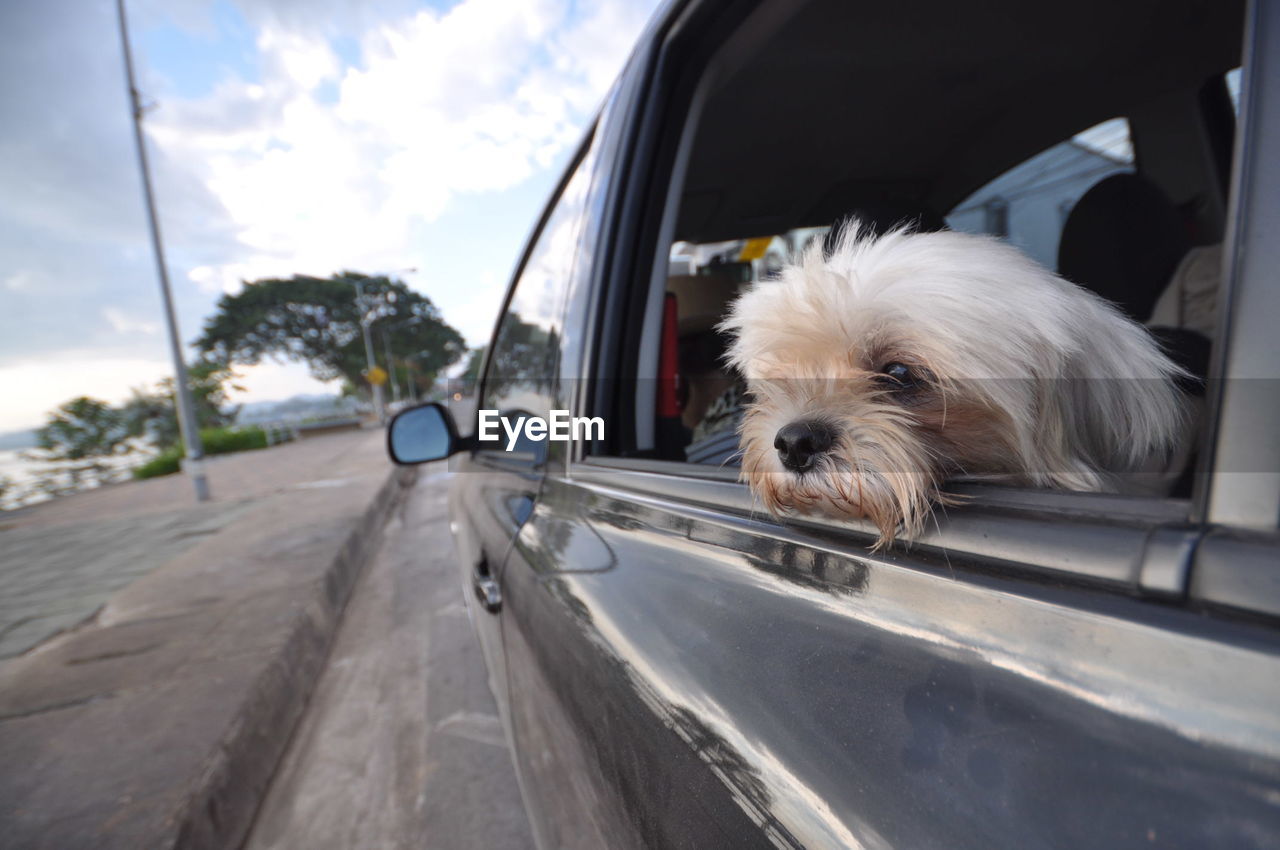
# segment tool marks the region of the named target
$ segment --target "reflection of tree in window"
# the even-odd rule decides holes
[[[485,381],[485,406],[501,409],[514,405],[546,416],[555,385],[560,344],[560,325],[577,252],[589,182],[591,157],[587,157],[577,168],[542,228],[520,273],[496,338]],[[543,396],[539,403],[528,395]]]
[[[549,330],[539,325],[523,321],[518,313],[510,312],[505,316],[495,345],[486,383],[486,394],[489,399],[501,399],[523,390],[541,395],[550,393],[557,369],[560,345],[557,331],[554,327]]]

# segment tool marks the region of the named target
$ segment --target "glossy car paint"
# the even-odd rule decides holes
[[[550,477],[504,571],[504,635],[518,748],[548,846],[581,847],[1113,847],[1118,846],[1271,847],[1278,833],[1275,645],[1191,614],[1103,592],[1061,587],[899,557],[879,557],[835,540],[821,541],[767,523],[637,495],[628,489]]]
[[[1085,577],[1064,545],[1057,571],[1033,569],[1011,556],[1045,546],[1031,525],[1002,526],[996,557],[945,556],[935,546],[870,554],[866,538],[832,528],[780,525],[751,511],[739,485],[715,480],[686,488],[679,478],[593,464],[557,451],[523,463],[480,452],[455,457],[451,502],[462,575],[539,843],[544,848],[894,847],[909,848],[1280,847],[1280,652],[1272,623],[1186,606],[1186,574],[1146,570],[1156,548]],[[596,170],[561,317],[562,375],[573,379],[598,328],[598,251],[618,176]],[[643,43],[597,129],[598,156],[605,164],[624,148],[653,49]],[[1197,537],[1155,517],[1132,533],[1180,550]],[[497,582],[501,604],[486,609],[472,592],[478,575]],[[576,384],[566,379],[545,403],[581,404]]]

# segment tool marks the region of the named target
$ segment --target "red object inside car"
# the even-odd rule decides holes
[[[678,317],[676,297],[673,293],[667,293],[665,297],[660,352],[659,358],[657,412],[659,417],[668,418],[676,418],[681,414],[678,393]]]

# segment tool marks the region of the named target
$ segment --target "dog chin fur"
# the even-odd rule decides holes
[[[877,546],[920,533],[945,479],[957,476],[992,478],[1008,483],[1082,491],[1113,490],[1118,476],[1171,449],[1181,431],[1182,403],[1172,379],[1182,374],[1141,326],[1099,297],[1051,273],[1014,248],[995,239],[955,232],[919,233],[903,228],[875,237],[853,222],[846,224],[829,256],[816,244],[776,279],[757,283],[737,298],[720,328],[734,336],[726,359],[746,378],[751,397],[740,430],[743,478],[770,512],[810,511],[870,519],[881,532]],[[785,468],[774,443],[780,428],[797,421],[825,422],[836,435],[832,446],[801,474]],[[923,379],[910,394],[887,389],[881,370],[888,363],[904,364]]]

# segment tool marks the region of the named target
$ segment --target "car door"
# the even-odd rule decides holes
[[[636,828],[611,787],[618,777],[602,778],[597,761],[603,743],[577,734],[587,728],[609,734],[594,722],[600,718],[592,699],[612,700],[609,689],[599,689],[581,678],[578,664],[594,665],[594,642],[586,645],[573,617],[564,618],[564,605],[576,606],[569,588],[572,578],[606,573],[616,564],[610,545],[596,530],[584,505],[574,500],[589,495],[571,486],[567,478],[570,444],[547,444],[547,471],[526,521],[519,528],[501,570],[501,623],[507,694],[518,774],[539,847],[624,848],[650,846],[645,831]],[[581,371],[581,356],[597,347],[610,345],[595,321],[605,298],[598,285],[601,270],[610,264],[607,247],[614,223],[609,215],[628,183],[623,154],[632,143],[629,113],[640,104],[647,81],[647,40],[643,39],[639,50],[606,100],[589,153],[570,180],[583,214],[569,289],[555,397],[562,408],[574,410],[594,391],[596,382]],[[588,721],[565,714],[576,694],[585,698]],[[691,765],[696,761],[677,749],[671,754]],[[625,746],[630,734],[611,743]],[[745,823],[735,808],[728,815]]]
[[[504,642],[522,779],[542,847],[1271,847],[1280,833],[1280,646],[1275,628],[1278,494],[1273,434],[1280,425],[1274,385],[1225,383],[1219,387],[1217,449],[1199,516],[1183,502],[986,487],[959,488],[969,500],[913,545],[871,552],[873,536],[837,521],[764,517],[732,470],[696,467],[587,445],[549,474],[506,562]],[[1275,336],[1258,325],[1275,304],[1273,216],[1250,207],[1278,197],[1272,163],[1238,160],[1235,250],[1243,264],[1232,281],[1234,327],[1218,375],[1276,378]],[[619,274],[598,273],[609,323],[582,374],[629,355],[614,333],[641,322],[635,302],[607,297],[626,280],[643,225],[620,198],[617,217],[635,228],[605,243]],[[584,412],[625,410],[618,397],[654,396],[651,386],[600,388],[580,395]],[[1274,46],[1277,22],[1270,17],[1250,32]],[[675,40],[697,20],[696,8],[672,19]],[[1245,123],[1240,133],[1261,152],[1264,129]],[[645,127],[648,101],[635,106],[636,134]],[[1252,96],[1272,105],[1254,68]],[[658,89],[666,71],[659,61],[647,72]],[[1244,218],[1270,224],[1245,236]]]
[[[527,417],[549,418],[551,410],[565,408],[557,374],[565,336],[565,312],[581,230],[587,182],[594,160],[590,150],[594,130],[578,149],[536,228],[522,257],[485,356],[475,403],[460,431],[478,437],[477,412],[488,411],[498,419],[500,439],[491,442],[476,440],[468,453],[452,463],[456,474],[449,502],[464,589],[484,654],[491,687],[510,732],[505,665],[501,637],[502,596],[501,571],[510,543],[531,515],[547,466],[563,459],[563,450],[548,442],[529,439],[517,426]],[[507,428],[517,429],[514,441],[508,438]]]

